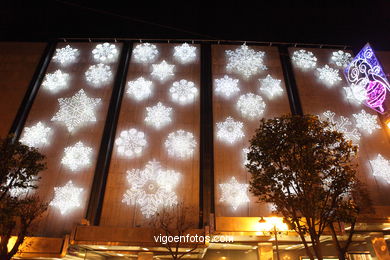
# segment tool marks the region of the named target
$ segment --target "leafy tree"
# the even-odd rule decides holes
[[[44,162],[45,156],[39,153],[35,148],[31,148],[17,141],[13,141],[13,136],[8,137],[0,140],[0,260],[9,260],[17,253],[25,238],[31,230],[32,225],[47,208],[47,203],[42,203],[38,197],[30,194],[32,190],[37,188],[36,184],[39,179],[38,174],[47,167]],[[10,243],[12,236],[16,236],[14,243]]]
[[[246,166],[251,174],[250,191],[261,201],[275,204],[277,213],[282,215],[293,230],[297,232],[300,237],[310,259],[323,259],[321,248],[321,237],[326,227],[334,227],[332,223],[347,221],[356,223],[356,217],[359,212],[355,196],[363,189],[356,176],[356,167],[355,160],[358,149],[339,132],[330,130],[328,122],[321,121],[315,116],[310,115],[300,116],[292,116],[288,115],[267,120],[262,120],[259,127],[250,142],[250,151],[248,155],[248,162]],[[312,250],[311,250],[308,242],[312,242]],[[307,234],[311,241],[307,241]]]

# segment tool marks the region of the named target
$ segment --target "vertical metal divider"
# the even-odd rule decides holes
[[[31,80],[16,115],[9,131],[9,134],[14,134],[13,141],[17,140],[20,136],[33,103],[38,92],[41,84],[43,80],[48,66],[54,53],[57,42],[55,41],[49,41],[41,57],[39,64],[38,64]]]
[[[132,49],[132,42],[125,41],[123,45],[119,61],[112,92],[104,128],[96,164],[92,186],[86,216],[92,225],[99,225],[103,203],[107,179],[116,131],[121,105],[126,83],[126,78],[131,57]]]
[[[214,196],[214,160],[213,137],[213,115],[212,92],[212,68],[211,45],[210,43],[201,43],[201,80],[200,97],[201,101],[200,116],[200,167],[199,210],[199,227],[202,228],[207,225],[210,225],[210,214],[215,213]]]

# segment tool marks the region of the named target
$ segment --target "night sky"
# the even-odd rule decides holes
[[[7,1],[0,7],[1,35],[1,40],[32,40],[36,41],[62,37],[107,37],[181,39],[206,39],[252,41],[270,41],[351,45],[356,50],[363,46],[366,42],[371,42],[376,50],[390,50],[390,1],[330,1],[282,1],[278,0],[260,1],[234,1],[233,5],[225,1],[184,1],[179,2],[165,0],[161,1],[144,0],[140,1],[129,0],[123,1],[62,1],[58,0],[48,1]]]

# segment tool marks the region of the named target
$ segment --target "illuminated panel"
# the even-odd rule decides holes
[[[105,225],[121,227],[131,227],[148,226],[151,219],[164,207],[168,207],[184,201],[185,206],[193,208],[196,213],[191,216],[194,223],[198,223],[199,187],[199,162],[200,78],[200,45],[143,43],[133,45],[133,51],[126,80],[127,84],[122,101],[113,150],[107,182],[101,218],[101,225]]]
[[[80,223],[81,219],[85,217],[94,172],[112,89],[113,85],[113,76],[109,80],[97,86],[92,84],[86,79],[85,74],[89,68],[102,62],[101,58],[104,53],[99,51],[99,56],[94,57],[92,52],[99,43],[74,43],[59,43],[56,50],[68,49],[64,52],[54,51],[58,58],[53,57],[46,72],[46,80],[54,73],[61,71],[61,75],[66,74],[66,84],[61,80],[59,85],[54,84],[55,80],[43,82],[34,101],[21,136],[21,140],[38,147],[39,151],[46,155],[48,169],[42,173],[37,194],[43,199],[50,203],[49,207],[37,230],[37,235],[52,236],[62,236],[71,232],[75,223]],[[112,76],[116,73],[119,54],[123,45],[115,43],[115,47],[118,52],[115,57],[107,56],[110,62],[104,65],[111,67]]]
[[[212,45],[213,112],[214,146],[214,188],[216,217],[234,217],[265,216],[270,215],[270,206],[266,204],[259,204],[255,198],[249,193],[248,187],[250,176],[244,166],[249,141],[252,137],[262,118],[270,118],[290,112],[278,50],[273,47],[262,47],[250,45]]]

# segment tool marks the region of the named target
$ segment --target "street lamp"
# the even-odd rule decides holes
[[[260,231],[267,232],[268,232],[272,235],[273,234],[275,238],[276,251],[277,255],[277,260],[280,260],[279,250],[278,243],[278,238],[277,236],[278,232],[283,231],[288,231],[288,227],[286,223],[284,222],[282,218],[276,217],[271,217],[264,219],[262,216],[258,222]]]

